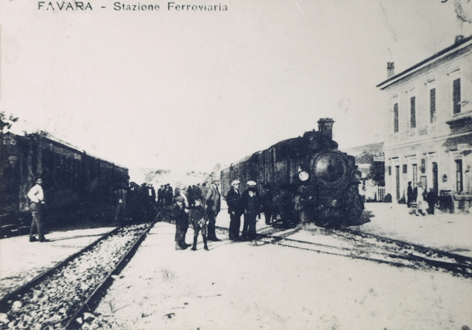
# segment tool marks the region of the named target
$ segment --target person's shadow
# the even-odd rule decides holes
[[[358,221],[359,223],[359,225],[365,224],[371,222],[371,219],[375,216],[372,211],[364,209],[361,215],[361,216]]]

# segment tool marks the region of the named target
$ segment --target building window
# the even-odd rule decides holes
[[[461,111],[461,85],[460,78],[456,78],[458,79],[453,80],[453,113],[456,114],[460,113]]]
[[[410,98],[410,128],[415,128],[416,126],[416,117],[415,96],[414,96]]]
[[[391,176],[391,166],[388,166],[388,175]]]
[[[394,133],[397,133],[399,130],[399,122],[398,103],[396,103],[395,102],[393,111],[394,113]]]
[[[430,90],[430,123],[432,123],[436,122],[437,118],[436,117],[436,90],[437,89],[433,88],[431,89]]]
[[[403,171],[402,171],[405,175],[407,172],[407,164],[404,164],[403,167]]]
[[[412,175],[413,187],[416,187],[418,179],[417,172],[417,164],[413,164],[412,167]]]
[[[425,174],[423,177],[423,174],[420,178],[420,181],[419,181],[422,185],[423,188],[426,193],[427,191],[427,177]]]
[[[458,192],[462,192],[463,190],[463,185],[462,166],[462,160],[455,160],[456,164],[456,191]]]

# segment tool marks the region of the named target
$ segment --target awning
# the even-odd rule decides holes
[[[449,138],[444,142],[443,147],[444,147],[449,150],[472,150],[472,132],[468,133],[468,134]]]

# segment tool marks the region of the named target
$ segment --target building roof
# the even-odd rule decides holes
[[[404,71],[389,78],[376,86],[382,89],[384,89],[395,82],[401,79],[406,77],[421,68],[428,64],[430,64],[434,61],[439,59],[448,54],[464,48],[467,46],[472,44],[472,35],[471,35],[456,42],[452,45],[444,49],[428,58],[405,70]]]
[[[368,174],[369,170],[369,166],[375,161],[381,161],[378,159],[383,159],[384,152],[383,149],[384,144],[382,141],[381,143],[377,143],[365,145],[360,146],[347,149],[343,151],[350,155],[355,157],[355,164],[359,166],[359,170],[364,174],[363,177]],[[365,165],[364,167],[361,165]]]
[[[376,143],[364,145],[346,149],[347,150],[342,150],[352,156],[357,157],[366,153],[372,155],[378,156],[382,154],[383,152],[383,148],[384,142],[379,142],[381,143]]]

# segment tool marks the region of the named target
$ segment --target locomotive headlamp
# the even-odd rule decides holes
[[[299,174],[299,179],[304,182],[305,180],[306,182],[309,178],[309,174],[305,171],[300,171]]]

